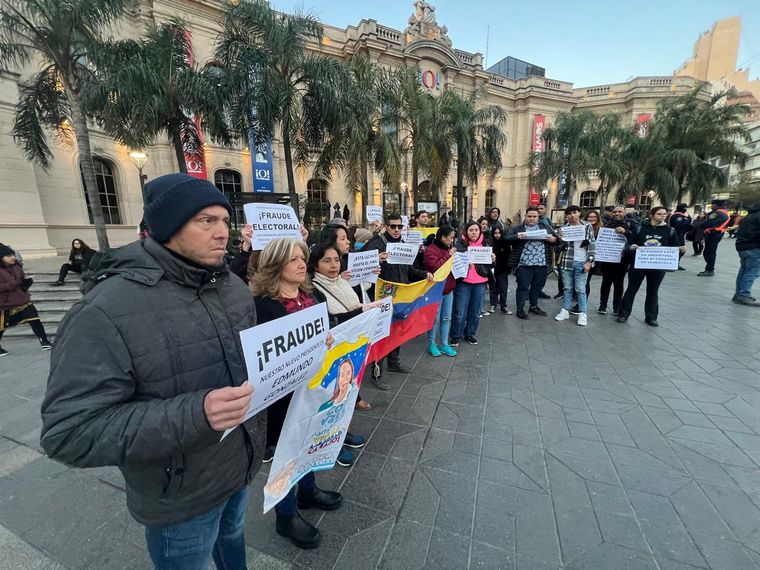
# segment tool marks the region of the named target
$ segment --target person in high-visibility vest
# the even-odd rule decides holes
[[[722,239],[729,224],[730,217],[727,209],[725,200],[712,200],[712,211],[704,222],[701,227],[704,232],[705,245],[703,255],[706,263],[705,270],[697,274],[699,276],[714,276],[715,265],[717,254],[717,249]]]

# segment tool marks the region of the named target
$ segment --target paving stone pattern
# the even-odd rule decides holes
[[[660,329],[643,325],[643,291],[627,324],[616,324],[612,315],[589,314],[589,327],[551,320],[560,301],[543,302],[551,316],[523,321],[498,314],[482,319],[478,346],[463,346],[457,359],[429,357],[420,338],[402,350],[402,361],[414,369],[409,376],[385,374],[394,389],[381,393],[366,384],[362,393],[374,406],[370,412],[356,414],[352,429],[370,440],[351,469],[339,468],[316,476],[321,486],[343,492],[344,507],[332,513],[305,512],[323,531],[324,542],[318,550],[301,552],[274,533],[274,514],[261,515],[262,494],[253,492],[248,512],[247,533],[251,568],[518,569],[590,568],[613,569],[750,569],[760,565],[760,310],[730,304],[737,262],[732,243],[722,244],[716,278],[696,278],[702,260],[686,257],[687,271],[667,275],[662,289]],[[6,342],[13,354],[2,360],[0,392],[0,568],[149,568],[141,529],[126,512],[121,475],[113,468],[72,470],[43,457],[38,446],[40,405],[48,363],[31,339]],[[590,307],[597,307],[599,278],[594,276]],[[264,469],[253,485],[260,490],[266,478]],[[546,290],[554,294],[557,282],[550,281]]]

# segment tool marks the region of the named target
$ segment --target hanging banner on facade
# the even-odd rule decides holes
[[[641,113],[636,116],[636,130],[638,138],[644,138],[647,134],[649,126],[649,122],[651,119],[651,114]]]
[[[252,156],[253,184],[253,192],[274,193],[272,148],[271,141],[267,141],[266,143],[258,146]]]
[[[557,201],[558,207],[563,208],[567,207],[568,200],[567,191],[567,176],[564,170],[560,172],[558,183],[558,188]]]
[[[543,153],[544,151],[544,141],[542,137],[545,129],[545,116],[541,115],[535,115],[534,120],[531,147],[531,151],[534,153],[538,152]],[[539,166],[536,162],[534,162],[531,174],[531,180],[530,193],[531,197],[534,195],[539,196],[534,185],[533,186],[533,181],[538,172]],[[530,205],[534,205],[532,201]]]
[[[207,180],[207,174],[204,153],[202,127],[200,119],[192,113],[189,118],[195,125],[197,133],[198,148],[189,148],[185,147],[183,150],[186,169],[188,174],[197,178]],[[192,46],[192,40],[189,31],[184,32],[187,49],[187,58],[189,66],[194,66],[195,62]]]
[[[341,324],[331,330],[334,340],[333,346],[327,353],[320,369],[294,393],[280,434],[267,483],[264,488],[264,512],[268,511],[287,495],[290,489],[307,473],[332,469],[343,444],[354,409],[373,334],[381,309],[372,309]]]

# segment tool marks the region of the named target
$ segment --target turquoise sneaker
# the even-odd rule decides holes
[[[442,353],[438,346],[434,343],[433,343],[429,345],[429,352],[433,357],[437,357],[441,356]]]
[[[447,345],[444,345],[440,347],[440,349],[439,353],[444,354],[448,356],[453,357],[457,356],[457,351],[454,350],[451,346]]]

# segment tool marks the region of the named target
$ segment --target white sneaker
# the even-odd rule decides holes
[[[587,317],[586,313],[579,313],[577,323],[580,326],[586,326],[587,324]]]
[[[570,317],[569,313],[567,310],[563,308],[555,317],[556,322],[557,321],[561,321],[568,320]]]

